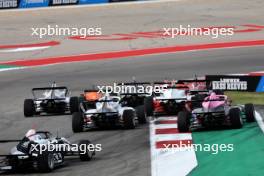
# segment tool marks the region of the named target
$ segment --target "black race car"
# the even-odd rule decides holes
[[[82,140],[77,144],[70,143],[66,138],[62,137],[54,137],[50,132],[46,131],[35,131],[34,129],[30,129],[22,140],[0,140],[0,143],[17,142],[18,144],[13,147],[7,155],[0,155],[0,171],[11,171],[15,172],[20,171],[31,169],[41,172],[50,172],[58,166],[64,164],[65,157],[70,156],[77,156],[83,161],[90,161],[95,154],[95,148],[92,150],[88,150],[90,145],[94,145],[88,140]]]

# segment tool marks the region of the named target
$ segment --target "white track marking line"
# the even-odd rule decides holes
[[[0,72],[8,71],[15,70],[24,69],[26,67],[12,67],[10,68],[5,68],[1,69],[0,67]]]
[[[51,46],[44,46],[40,47],[25,47],[10,49],[0,49],[0,53],[16,52],[31,51],[45,49],[49,48]]]
[[[255,117],[257,122],[263,133],[264,133],[264,123],[262,118],[260,114],[256,111],[255,112]]]
[[[162,141],[177,140],[188,140],[192,139],[192,136],[190,132],[190,134],[186,133],[180,133],[178,134],[177,134],[173,135],[175,134],[163,135],[156,135],[152,138],[156,141]]]
[[[167,116],[163,116],[158,118],[159,122],[161,120],[177,120],[178,118],[177,117]]]
[[[156,125],[156,129],[160,129],[173,128],[177,128],[178,125],[176,124],[154,124]]]

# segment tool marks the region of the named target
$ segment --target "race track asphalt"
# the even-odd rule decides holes
[[[24,118],[23,113],[23,100],[31,96],[30,88],[44,86],[56,80],[59,85],[68,86],[71,91],[72,95],[77,95],[84,89],[96,84],[105,84],[120,81],[129,81],[134,77],[139,81],[151,81],[167,79],[176,79],[191,78],[195,75],[202,76],[206,74],[245,73],[255,71],[263,70],[263,57],[264,53],[262,45],[257,47],[248,47],[185,52],[166,54],[160,54],[136,57],[123,58],[118,60],[106,60],[63,64],[9,71],[0,73],[0,133],[1,139],[14,139],[21,138],[30,127],[35,126],[40,130],[48,130],[56,134],[58,130],[60,136],[68,137],[73,142],[82,139],[88,139],[95,143],[102,143],[103,150],[99,152],[94,160],[88,163],[81,162],[77,159],[72,159],[66,163],[66,166],[58,169],[52,173],[48,174],[26,173],[29,175],[50,175],[81,176],[85,175],[94,176],[150,176],[150,158],[149,135],[148,125],[140,126],[134,130],[114,130],[96,131],[73,134],[71,127],[71,115],[28,118]],[[259,11],[257,5],[258,1],[253,1],[251,10],[247,9],[248,5],[247,0],[236,6],[240,1],[233,0],[230,7],[222,6],[230,1],[223,1],[220,6],[225,13],[220,13],[221,9],[216,7],[217,2],[213,1],[204,6],[200,5],[196,7],[197,13],[200,18],[197,22],[193,17],[183,16],[186,20],[184,23],[190,22],[201,23],[209,20],[213,25],[215,16],[221,26],[226,19],[229,24],[233,23],[240,24],[244,21],[232,8],[236,9],[237,12],[246,10],[250,12],[248,16],[241,14],[245,19],[245,23],[255,22],[264,24],[264,21],[258,16],[257,18],[253,15],[254,7],[259,15],[264,12]],[[167,19],[166,24],[170,25],[175,11],[180,9],[184,6],[184,2],[180,2],[179,8],[175,3],[174,6],[163,5],[159,10],[162,10],[158,18],[150,11],[145,14],[145,18],[150,18],[150,22],[148,26],[145,20],[138,20],[144,22],[149,29],[154,29],[156,19],[161,27],[161,22],[163,18]],[[63,54],[81,53],[85,50],[76,46],[67,46],[75,51],[68,52],[66,48],[59,48],[60,55]],[[22,54],[21,58],[25,56],[36,57],[50,56],[50,53],[39,52],[34,54]],[[35,16],[33,22],[43,18],[46,25],[52,17],[45,18],[45,13],[50,13],[42,11],[39,17]],[[25,30],[23,29],[16,30],[20,26],[15,24],[8,28],[3,28],[2,32],[8,33],[8,30],[14,29],[16,35],[20,35],[16,32]],[[112,17],[114,18],[120,14],[127,13],[119,7],[115,7]],[[204,10],[215,9],[217,13],[211,16],[206,16]],[[10,37],[15,42],[10,33],[6,38],[2,35],[2,40],[4,44],[8,44]],[[110,34],[114,30],[108,20],[104,25],[109,27]],[[65,11],[65,14],[69,16],[69,23],[77,20]],[[18,36],[18,41],[22,42],[24,38],[29,41],[28,36]],[[233,16],[230,20],[222,17],[226,14]],[[9,57],[19,59],[19,52]],[[29,20],[26,24],[27,28],[32,25]],[[0,60],[8,60],[7,54]],[[59,11],[59,17],[62,18],[63,12]],[[144,26],[138,26],[138,30],[142,30]],[[0,152],[7,151],[0,147]],[[123,29],[128,28],[125,22]],[[9,20],[5,20],[4,24],[8,24]],[[166,11],[168,11],[168,16],[165,18]],[[183,22],[178,19],[177,24]],[[57,51],[52,51],[55,56]],[[155,11],[159,8],[155,5]],[[188,6],[192,3],[186,2]],[[198,1],[204,3],[208,1]],[[259,38],[262,36],[253,36]],[[24,26],[21,21],[20,25]]]

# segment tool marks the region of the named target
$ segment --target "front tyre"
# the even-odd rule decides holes
[[[82,114],[83,113],[78,112],[74,112],[72,116],[72,129],[74,133],[82,132],[83,130],[84,120]]]
[[[188,132],[190,128],[190,116],[191,114],[189,112],[185,111],[180,111],[178,114],[178,128],[179,132]]]
[[[79,112],[79,98],[77,97],[70,97],[70,104],[69,102],[70,106],[70,113],[73,114],[75,112]]]
[[[93,151],[89,151],[88,149],[89,147],[87,146],[92,145],[90,141],[88,140],[81,140],[79,143],[79,156],[81,161],[90,161],[95,154],[95,150]]]
[[[229,112],[230,120],[232,128],[237,129],[242,128],[243,125],[242,120],[240,116],[240,109],[238,108],[232,108],[232,110],[231,108]]]
[[[124,110],[123,115],[124,127],[127,129],[134,129],[135,127],[135,112],[132,110]]]
[[[32,117],[35,113],[35,105],[33,100],[31,99],[25,99],[24,102],[24,116],[27,117]]]
[[[54,169],[55,165],[55,161],[54,154],[51,152],[46,151],[44,152],[40,155],[38,156],[37,161],[37,165],[38,169],[40,172],[44,172],[45,173],[50,172]]]
[[[147,122],[145,113],[144,108],[144,106],[142,105],[135,108],[137,115],[139,124],[140,123],[141,124],[145,124]]]
[[[153,97],[146,97],[144,100],[144,108],[147,116],[152,116],[153,114],[153,108],[154,110],[153,103]]]
[[[255,114],[254,105],[252,104],[245,104],[244,110],[245,108],[245,114],[247,122],[254,122],[255,120]]]

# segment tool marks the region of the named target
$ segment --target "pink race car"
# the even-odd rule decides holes
[[[232,106],[231,103],[232,101],[225,95],[219,95],[213,92],[206,97],[201,101],[197,100],[192,100],[191,103],[200,104],[191,111],[183,111],[179,112],[178,117],[178,128],[180,132],[188,132],[189,130],[203,128],[221,127],[242,128],[244,119],[248,122],[252,122],[255,121],[255,113],[253,104],[249,104]]]

